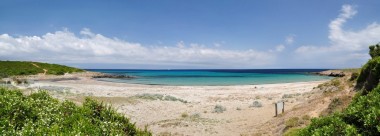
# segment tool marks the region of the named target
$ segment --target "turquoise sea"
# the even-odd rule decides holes
[[[114,79],[104,78],[98,79],[104,81],[127,83],[139,84],[158,85],[172,85],[177,86],[182,85],[191,86],[206,85],[210,86],[221,85],[254,85],[261,84],[284,83],[314,81],[324,80],[331,79],[331,77],[314,75],[309,72],[318,72],[326,69],[221,69],[209,70],[211,69],[203,70],[147,70],[125,69],[87,69],[90,71],[106,73],[113,74],[117,74],[133,76],[137,78],[127,79]]]

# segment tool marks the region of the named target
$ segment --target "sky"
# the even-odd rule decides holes
[[[353,68],[362,66],[370,57],[368,53],[368,46],[380,43],[380,27],[379,0],[307,0],[267,0],[263,1],[243,0],[164,0],[157,1],[139,0],[111,0],[107,1],[93,0],[66,0],[62,1],[52,0],[1,0],[0,5],[0,60],[11,60],[36,61],[61,64],[83,68],[145,69],[261,69],[294,68]]]

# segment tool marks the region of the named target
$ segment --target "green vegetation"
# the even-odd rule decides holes
[[[362,91],[356,95],[353,100],[347,108],[341,112],[336,112],[329,116],[318,118],[312,119],[312,123],[304,129],[292,131],[291,135],[380,135],[380,87],[379,83],[380,79],[380,51],[379,44],[374,46],[370,46],[370,54],[372,59],[367,62],[362,68],[360,73],[357,79],[356,89]],[[334,107],[341,104],[340,100],[334,100],[330,106]]]
[[[292,136],[297,135],[301,128],[291,128],[285,132],[284,135],[285,136]]]
[[[299,121],[300,119],[297,117],[293,117],[291,118],[285,122],[286,129],[287,128],[296,127],[300,124]]]
[[[333,79],[328,82],[322,83],[324,84],[320,84],[316,87],[323,91],[325,95],[328,95],[334,92],[340,91],[344,90],[344,86],[339,79],[340,78],[335,78]]]
[[[348,97],[341,97],[343,98],[335,97],[337,98],[333,98],[331,102],[328,106],[323,112],[322,110],[321,116],[325,116],[330,115],[336,112],[341,112],[346,106],[347,108],[348,102],[349,104],[350,98]]]
[[[291,131],[299,130],[299,127],[303,126],[309,123],[310,121],[310,117],[309,115],[305,115],[300,118],[298,117],[293,117],[285,121],[285,130],[289,130],[286,132],[288,133],[288,131]],[[290,134],[287,135],[289,135],[296,132],[289,132]]]
[[[3,77],[13,76],[20,75],[34,75],[40,73],[45,73],[44,69],[47,70],[45,74],[62,75],[65,73],[80,72],[84,71],[83,70],[66,66],[56,64],[52,64],[36,62],[16,61],[0,61],[0,78]]]
[[[32,62],[34,63],[40,67],[40,68],[45,69],[47,70],[47,74],[58,75],[63,75],[65,73],[82,72],[83,72],[83,70],[71,67],[55,64],[41,63]]]
[[[380,86],[379,86],[366,95],[358,95],[344,112],[340,113],[336,113],[330,116],[314,119],[312,119],[312,123],[307,127],[298,132],[299,135],[355,135],[359,134],[368,135],[380,135],[380,104],[379,106],[380,100]]]
[[[363,67],[360,74],[357,79],[357,83],[356,88],[359,89],[363,89],[363,93],[367,93],[377,86],[379,82],[380,76],[380,57],[375,57],[367,62]]]
[[[377,43],[379,44],[369,46],[369,53],[372,58],[374,58],[380,56],[380,43]]]
[[[69,101],[60,102],[56,99],[52,98],[47,92],[43,91],[26,96],[22,94],[20,90],[11,90],[3,88],[0,88],[0,133],[3,135],[151,135],[151,133],[146,130],[140,130],[125,117],[117,112],[109,106],[91,99],[86,99],[82,106],[78,106]]]

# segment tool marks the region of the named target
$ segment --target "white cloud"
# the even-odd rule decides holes
[[[285,39],[285,43],[289,45],[294,43],[294,41],[295,35],[288,35]]]
[[[224,68],[235,67],[254,68],[258,66],[264,66],[272,64],[275,60],[275,54],[268,52],[252,50],[228,50],[216,48],[208,48],[204,45],[192,43],[186,46],[184,42],[180,41],[176,46],[144,46],[138,43],[134,43],[114,38],[110,38],[92,32],[86,28],[81,31],[79,36],[67,30],[58,31],[40,36],[20,36],[14,37],[7,34],[0,35],[0,60],[19,60],[44,61],[58,63],[110,63],[133,64],[156,64],[173,66],[178,65],[198,65],[202,67]]]
[[[322,46],[308,45],[299,47],[295,51],[297,54],[297,59],[300,59],[312,61],[319,62],[318,60],[323,60],[326,65],[336,66],[338,67],[344,65],[355,66],[359,66],[365,62],[365,60],[369,58],[367,54],[368,46],[379,42],[380,32],[380,25],[375,22],[367,26],[363,29],[357,31],[349,30],[344,30],[343,26],[347,21],[347,20],[352,18],[359,12],[351,5],[342,5],[341,12],[338,17],[331,21],[329,25],[329,35],[330,45],[326,46]],[[350,63],[354,63],[354,60],[356,64],[349,65]]]
[[[285,46],[281,44],[277,46],[276,46],[275,50],[278,52],[282,52],[285,48]]]

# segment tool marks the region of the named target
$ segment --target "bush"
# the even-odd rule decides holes
[[[29,96],[25,96],[18,90],[9,90],[4,88],[0,88],[0,131],[2,135],[151,135],[151,133],[146,130],[141,130],[136,128],[135,124],[131,123],[129,119],[118,113],[109,106],[91,99],[86,99],[81,107],[77,106],[72,102],[68,101],[60,102],[56,99],[52,98],[47,92],[41,91],[37,93],[34,93]]]
[[[377,45],[373,45],[369,46],[369,55],[373,58],[380,56],[380,44],[375,44]]]
[[[189,116],[187,113],[182,113],[181,116],[183,118],[185,118]]]
[[[299,135],[356,135],[359,133],[358,132],[355,126],[348,124],[338,115],[337,114],[335,115],[321,118],[317,119],[312,119],[312,123],[307,127],[303,129],[302,129],[296,134]]]
[[[255,107],[259,108],[262,107],[262,103],[258,101],[255,101],[252,103],[253,104],[248,107]]]
[[[286,128],[290,128],[299,126],[299,118],[297,117],[293,117],[291,118],[285,122],[285,124]]]
[[[294,136],[299,135],[300,128],[291,128],[285,132],[284,135],[285,136]]]
[[[222,113],[227,110],[226,109],[224,106],[220,105],[216,105],[214,108],[214,113]]]

